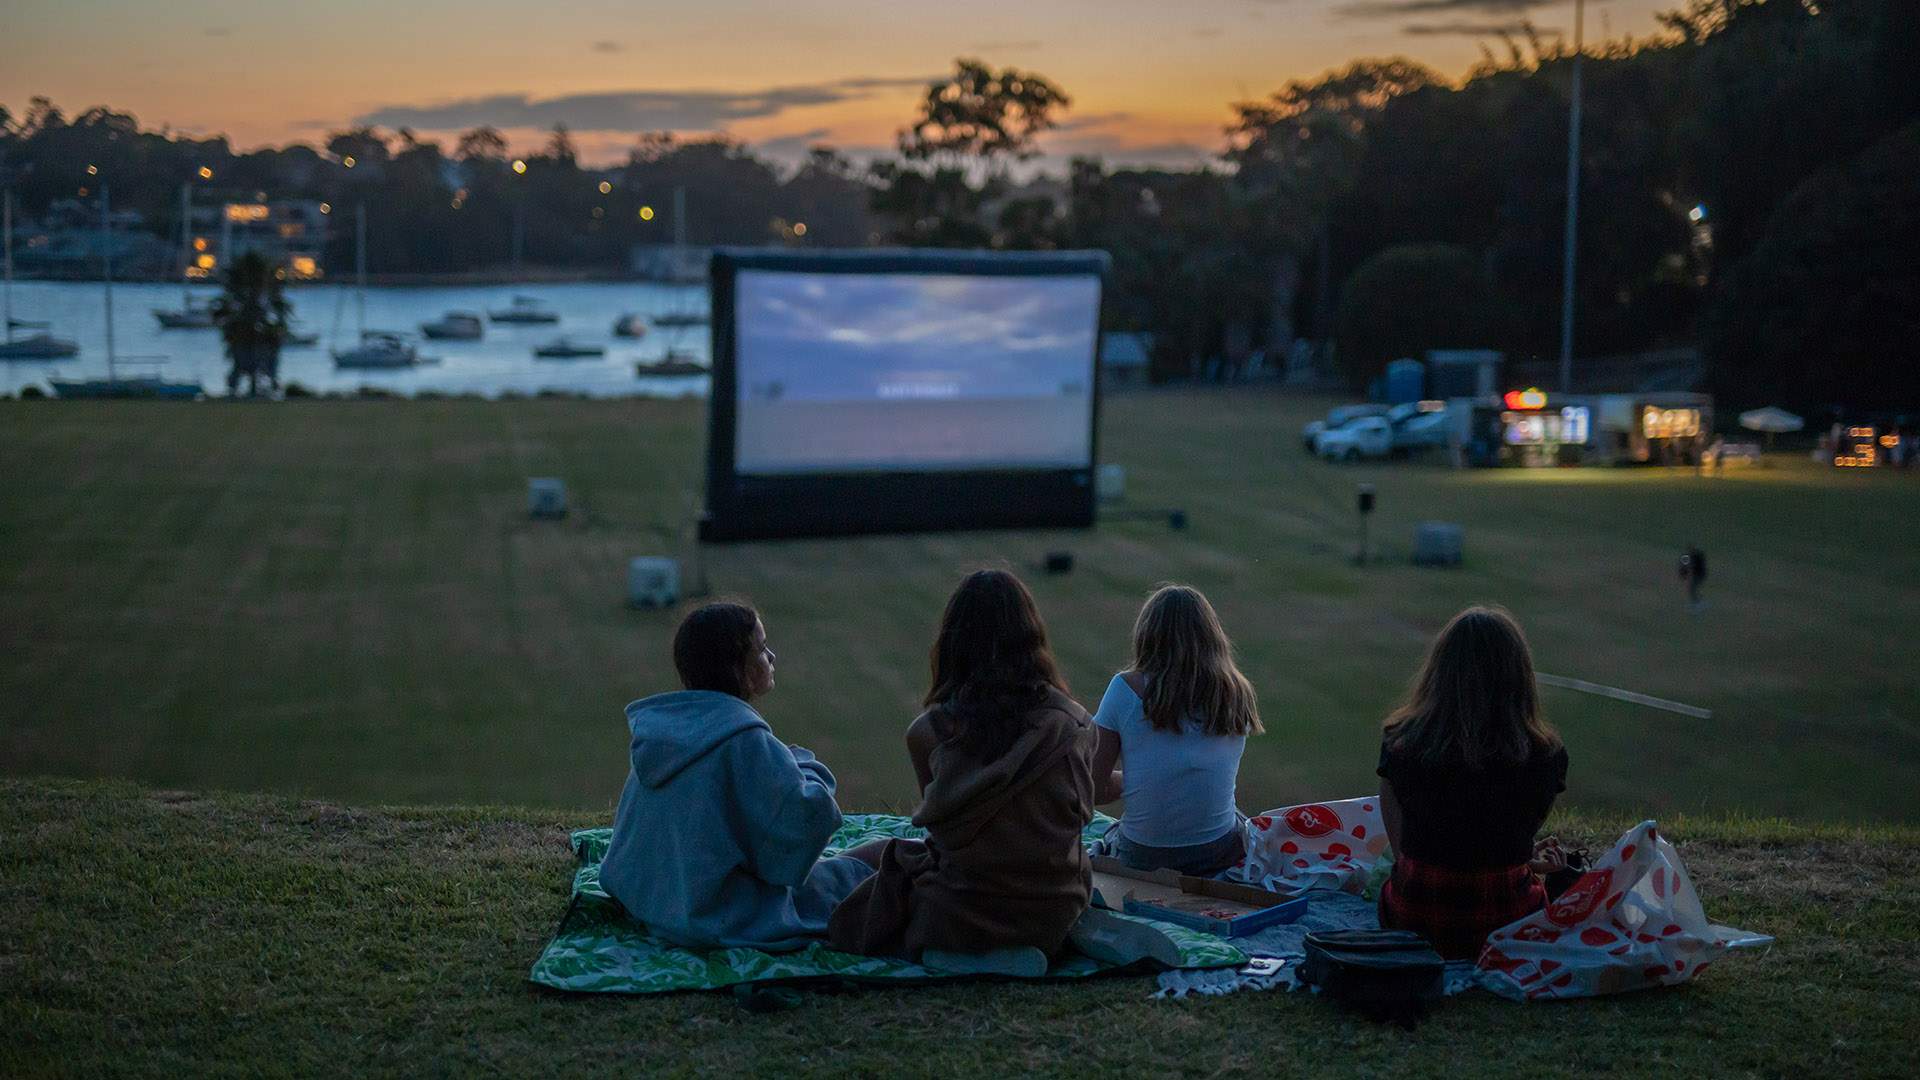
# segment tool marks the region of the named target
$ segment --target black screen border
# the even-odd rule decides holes
[[[699,538],[715,542],[842,535],[1014,528],[1084,528],[1094,525],[1102,366],[1100,329],[1096,326],[1092,372],[1089,462],[1085,468],[828,472],[743,476],[736,471],[737,393],[736,291],[738,274],[745,270],[833,274],[953,274],[977,276],[1095,276],[1103,303],[1110,258],[1102,251],[1012,252],[930,249],[793,250],[752,248],[716,248],[710,262],[712,366],[707,441],[707,501]]]

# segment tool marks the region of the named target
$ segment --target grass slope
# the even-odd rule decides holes
[[[1755,1075],[1760,1076],[1911,1075],[1915,1060],[1910,1028],[1920,1000],[1920,834],[1912,827],[1797,826],[1775,821],[1693,818],[1666,821],[1716,919],[1779,936],[1771,953],[1728,960],[1689,987],[1586,1002],[1524,1007],[1481,995],[1451,1000],[1414,1034],[1368,1025],[1304,995],[1259,994],[1178,1002],[1147,1001],[1151,979],[1131,976],[1077,986],[978,984],[811,995],[799,1009],[751,1016],[722,994],[633,999],[553,995],[522,981],[564,906],[570,870],[566,831],[599,820],[591,814],[458,807],[366,810],[283,798],[152,791],[123,783],[0,780],[0,1076],[455,1074],[1010,1075],[1029,1072],[1383,1076]],[[1624,817],[1561,816],[1560,833],[1604,843],[1632,822]]]
[[[817,749],[839,774],[848,805],[902,807],[913,793],[900,735],[924,686],[926,646],[945,595],[961,570],[1001,559],[1024,571],[1055,547],[1077,554],[1074,574],[1032,578],[1073,686],[1090,706],[1127,655],[1127,635],[1140,598],[1158,580],[1189,580],[1213,596],[1260,691],[1269,734],[1250,743],[1240,783],[1249,811],[1370,788],[1379,718],[1401,691],[1436,627],[1466,602],[1503,602],[1528,626],[1541,669],[1713,708],[1708,722],[1552,689],[1545,704],[1573,751],[1570,803],[1625,814],[1734,811],[1821,820],[1920,820],[1920,797],[1901,763],[1920,760],[1920,679],[1911,615],[1920,608],[1920,477],[1816,468],[1802,459],[1711,480],[1664,470],[1455,471],[1408,465],[1332,466],[1303,457],[1295,433],[1326,401],[1234,388],[1114,396],[1103,409],[1101,456],[1126,465],[1132,505],[1188,509],[1191,529],[1125,520],[1083,532],[997,532],[740,545],[709,550],[712,581],[762,604],[780,660],[780,686],[764,708],[780,733]],[[674,685],[667,657],[672,615],[623,609],[624,561],[633,554],[683,552],[702,477],[703,405],[694,401],[363,402],[274,404],[0,403],[0,753],[0,773],[130,777],[170,786],[275,791],[363,802],[478,802],[608,808],[624,776],[624,702]],[[1469,565],[1454,572],[1405,565],[1413,524],[1429,517],[1465,523]],[[1365,480],[1381,491],[1373,532],[1392,562],[1352,567],[1352,484]],[[529,475],[563,476],[582,512],[557,525],[524,519],[524,482]],[[1710,552],[1709,610],[1687,615],[1673,566],[1689,540]]]

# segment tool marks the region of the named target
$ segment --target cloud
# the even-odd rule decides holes
[[[1566,0],[1359,0],[1335,7],[1336,14],[1353,18],[1394,18],[1412,15],[1467,14],[1494,16],[1511,16],[1523,14],[1533,9],[1561,4]]]
[[[1502,36],[1521,37],[1533,33],[1545,38],[1561,37],[1561,30],[1540,27],[1527,20],[1515,20],[1506,22],[1481,22],[1457,21],[1427,24],[1412,24],[1401,28],[1404,34],[1415,36],[1455,36],[1478,37]]]
[[[386,105],[354,117],[355,124],[428,130],[457,130],[486,124],[501,128],[547,128],[563,123],[576,132],[617,132],[717,130],[737,121],[777,116],[789,110],[870,97],[881,91],[923,87],[938,77],[863,77],[746,91],[636,90],[578,94],[549,98],[510,93],[420,105]]]
[[[599,40],[592,43],[590,47],[592,52],[607,54],[611,54],[623,52],[625,48],[624,44],[610,40]]]

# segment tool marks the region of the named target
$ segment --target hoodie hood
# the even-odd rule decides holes
[[[711,691],[679,691],[651,696],[631,703],[625,708],[631,735],[630,757],[634,775],[640,784],[652,788],[661,787],[723,743],[750,729],[771,730],[769,725],[745,701],[728,694]]]
[[[1028,725],[1004,755],[989,763],[964,758],[956,743],[950,740],[941,743],[932,751],[934,780],[926,787],[921,804],[911,822],[941,836],[944,842],[955,847],[971,843],[989,823],[1036,782],[1048,777],[1057,762],[1075,752],[1091,756],[1092,724],[1084,709],[1056,689],[1050,689],[1046,703],[1028,716]]]

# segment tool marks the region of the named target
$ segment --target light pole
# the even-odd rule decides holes
[[[1562,322],[1559,363],[1559,383],[1562,393],[1572,392],[1573,323],[1575,307],[1577,228],[1579,190],[1581,123],[1583,80],[1583,28],[1584,0],[1575,0],[1574,19],[1574,54],[1571,81],[1570,127],[1567,171],[1568,177],[1564,237]]]
[[[511,249],[511,267],[514,277],[518,281],[523,255],[525,228],[525,202],[527,195],[525,182],[513,184],[515,194],[513,202],[514,212],[510,245]],[[524,177],[527,171],[526,162],[522,159],[515,159],[511,166],[516,177]]]

